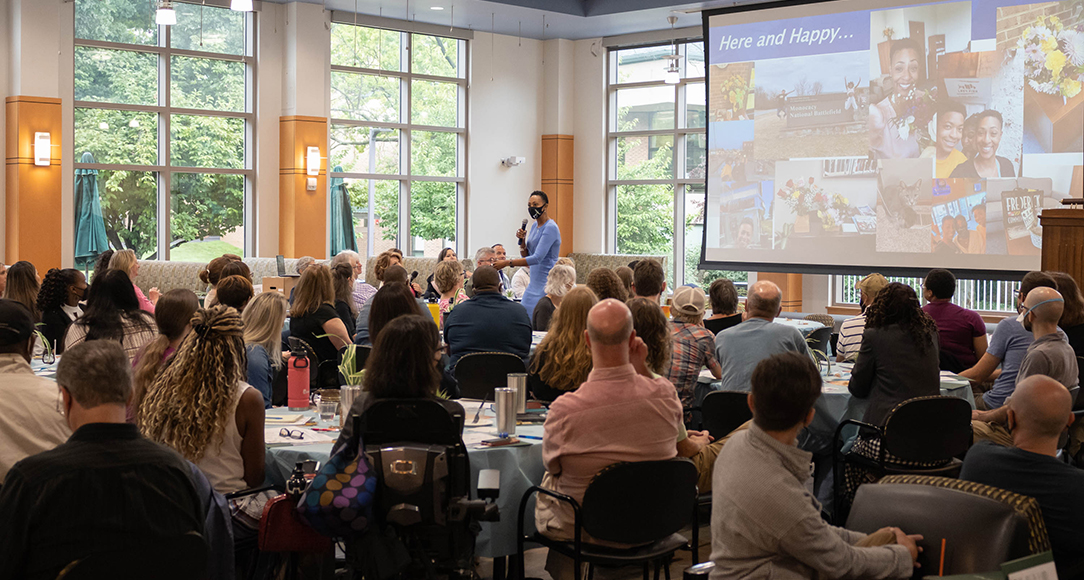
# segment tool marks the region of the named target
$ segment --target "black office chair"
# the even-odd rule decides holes
[[[752,419],[752,413],[747,402],[748,393],[742,392],[714,391],[705,396],[701,408],[704,429],[716,440],[726,436],[746,422]]]
[[[999,571],[1003,562],[1048,550],[1050,546],[1041,511],[1035,499],[986,485],[951,478],[893,474],[876,483],[859,487],[846,528],[868,534],[888,525],[898,527],[910,534],[920,534],[925,538],[917,544],[924,549],[917,558],[922,567],[916,569],[920,574],[937,575],[940,571],[942,554],[941,539],[945,540],[943,575],[967,574]]]
[[[511,373],[526,373],[524,361],[516,355],[500,352],[486,352],[484,353],[473,353],[462,356],[454,367],[454,375],[460,386],[461,398],[483,400],[492,399],[495,388],[507,386],[507,375]]]
[[[840,334],[837,332],[833,332],[830,336],[829,342],[831,349],[831,354],[834,358],[838,353],[837,347]]]
[[[826,328],[820,328],[811,332],[806,341],[807,345],[810,350],[820,352],[822,355],[827,356],[832,330],[830,326]]]
[[[836,509],[835,521],[843,523],[848,508],[843,495],[844,464],[855,464],[873,472],[878,477],[893,474],[907,474],[957,478],[963,463],[957,458],[965,453],[972,443],[971,405],[961,398],[945,396],[916,397],[899,403],[890,413],[883,427],[851,419],[841,422],[835,432],[833,442],[833,478]],[[849,425],[857,425],[860,435],[864,432],[880,439],[878,458],[867,458],[854,453],[845,454],[841,451],[843,430]],[[937,463],[937,467],[912,467],[886,462],[886,453],[910,462]]]
[[[164,580],[190,580],[205,577],[207,573],[208,555],[208,545],[199,533],[193,531],[177,537],[154,542],[134,543],[112,551],[93,554],[70,563],[57,575],[57,580],[98,580],[104,578],[115,580],[142,580],[149,577]]]
[[[521,500],[518,524],[518,570],[523,572],[525,542],[536,542],[574,560],[576,580],[581,579],[581,563],[611,567],[643,565],[643,578],[647,580],[649,564],[654,564],[656,580],[661,566],[670,580],[668,561],[678,549],[695,549],[699,541],[699,523],[695,508],[697,496],[697,472],[693,463],[683,457],[670,460],[620,463],[609,466],[596,475],[585,492],[582,505],[569,496],[536,486],[529,488]],[[524,514],[534,493],[543,494],[570,505],[574,515],[574,541],[557,541],[538,533],[527,536],[524,530]],[[637,546],[625,549],[600,546],[583,540],[583,531],[595,539]],[[692,523],[692,545],[677,532]],[[645,489],[652,489],[650,501],[645,501]],[[693,559],[698,560],[695,550]]]
[[[365,367],[367,360],[371,354],[372,350],[372,346],[368,345],[357,345],[355,350],[356,364],[357,368],[361,369]]]

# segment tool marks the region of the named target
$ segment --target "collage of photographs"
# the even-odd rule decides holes
[[[1084,6],[1081,0],[1037,3],[974,0],[835,14],[838,21],[868,35],[868,50],[843,50],[828,44],[798,51],[766,46],[761,52],[713,50],[709,60],[708,91],[741,87],[748,99],[724,111],[709,110],[708,192],[719,221],[708,247],[773,250],[815,247],[874,253],[920,254],[935,253],[1030,256],[1041,253],[1040,209],[1056,206],[1084,181]],[[741,25],[716,28],[709,22],[712,39],[742,34]],[[780,31],[794,30],[810,18],[775,21]],[[760,38],[758,45],[780,41],[769,34]],[[767,27],[748,25],[750,38]],[[740,55],[744,62],[723,62]]]

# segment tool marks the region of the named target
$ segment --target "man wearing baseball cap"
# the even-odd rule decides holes
[[[672,298],[671,311],[673,319],[672,328],[672,352],[671,363],[667,378],[674,384],[683,405],[685,424],[693,423],[692,410],[695,405],[694,392],[701,369],[707,367],[716,379],[721,378],[721,368],[715,356],[714,342],[715,336],[703,326],[706,297],[703,291],[699,287],[683,286],[676,290]]]
[[[871,273],[856,283],[856,288],[860,293],[860,306],[863,314],[844,321],[840,328],[839,337],[836,348],[837,362],[852,361],[857,357],[860,347],[864,330],[865,320],[864,312],[884,287],[888,285],[887,279],[879,273]]]
[[[29,311],[23,304],[7,299],[0,299],[0,484],[12,465],[24,458],[51,449],[67,441],[72,432],[58,409],[58,387],[54,382],[35,376],[30,365],[35,337],[33,320]]]

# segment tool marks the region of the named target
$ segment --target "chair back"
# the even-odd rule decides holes
[[[742,392],[714,391],[705,396],[701,405],[703,428],[708,431],[713,438],[717,440],[727,435],[752,418],[752,412],[749,408],[747,401],[748,393]]]
[[[97,553],[72,562],[60,572],[56,580],[95,580],[106,578],[113,580],[142,580],[150,576],[163,580],[188,580],[207,577],[208,544],[199,533],[193,531],[180,536],[147,543],[134,543],[116,550]]]
[[[829,329],[829,333],[834,329],[835,323],[835,319],[829,314],[815,313],[806,315],[803,319],[814,321],[822,324]]]
[[[372,346],[368,345],[356,345],[355,352],[356,367],[359,369],[363,369],[372,351]]]
[[[971,405],[961,398],[942,396],[916,397],[903,402],[893,409],[886,420],[882,445],[887,452],[903,459],[922,462],[932,462],[949,460],[966,452],[972,442],[971,415]]]
[[[314,392],[319,389],[326,388],[339,388],[338,374],[338,361],[322,361],[308,342],[298,337],[290,336],[287,341],[291,351],[304,351],[309,361],[309,372],[310,392]]]
[[[869,534],[885,526],[896,526],[911,534],[920,534],[925,537],[918,545],[924,549],[919,555],[920,571],[935,575],[940,569],[941,539],[945,538],[944,575],[997,571],[1003,562],[1050,549],[1046,530],[1037,501],[1032,498],[981,484],[949,478],[907,475],[896,475],[883,478],[878,484],[860,485],[845,528]]]
[[[818,351],[823,355],[827,356],[832,330],[830,326],[826,328],[820,328],[812,331],[806,340],[807,345],[810,350]]]
[[[829,343],[831,350],[832,355],[838,354],[837,345],[838,347],[839,333],[834,331],[830,336]]]
[[[355,419],[355,433],[361,433],[364,445],[380,445],[399,442],[409,442],[440,445],[460,445],[464,418],[462,414],[452,413],[439,402],[429,399],[383,399],[373,402],[363,414]]]
[[[507,385],[507,375],[511,373],[525,373],[526,369],[523,360],[517,356],[509,353],[494,352],[468,354],[461,357],[454,368],[454,375],[459,385],[462,398],[484,400],[493,398],[494,388],[503,387]]]
[[[649,543],[677,532],[690,523],[697,500],[697,469],[689,459],[676,458],[671,460],[618,463],[605,468],[595,476],[585,492],[582,507],[583,529],[596,539],[631,544]]]

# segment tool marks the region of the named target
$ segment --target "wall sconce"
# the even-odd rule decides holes
[[[36,132],[34,138],[34,164],[37,166],[49,166],[51,163],[51,135],[47,132]]]
[[[307,147],[306,166],[307,175],[312,176],[318,176],[320,167],[320,162],[321,158],[319,148],[314,146]],[[306,190],[315,192],[317,184],[317,177],[309,177],[307,180],[307,185]]]
[[[155,20],[157,25],[169,26],[177,24],[177,17],[174,8],[174,2],[170,0],[160,0],[157,4],[156,16]]]
[[[253,4],[252,0],[232,0],[231,3],[230,9],[234,11],[240,11],[249,12],[253,11]]]

